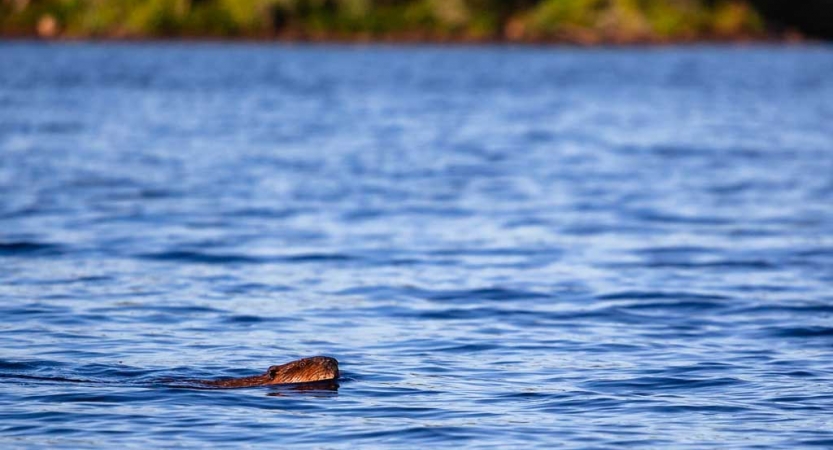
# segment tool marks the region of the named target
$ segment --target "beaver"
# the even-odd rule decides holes
[[[339,377],[338,363],[336,359],[325,356],[316,356],[297,360],[281,365],[271,366],[264,374],[238,378],[211,380],[199,380],[198,383],[205,386],[219,388],[239,388],[283,384],[306,383],[333,381]]]

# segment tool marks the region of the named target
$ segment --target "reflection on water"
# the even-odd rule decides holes
[[[828,47],[666,48],[610,50],[158,44],[117,45],[8,43],[0,45],[0,441],[6,446],[264,446],[537,446],[600,447],[624,445],[693,447],[831,446],[833,435],[826,412],[833,408],[833,238],[833,136],[828,129],[833,115],[833,51]],[[196,389],[158,381],[245,377],[271,365],[314,354],[334,355],[348,374],[339,385],[299,392],[290,388]]]

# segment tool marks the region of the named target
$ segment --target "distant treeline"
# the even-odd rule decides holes
[[[766,37],[775,29],[756,7],[755,0],[0,0],[0,34],[8,36],[32,36],[77,38],[236,37],[260,39],[440,41],[503,41],[601,43],[655,42]]]

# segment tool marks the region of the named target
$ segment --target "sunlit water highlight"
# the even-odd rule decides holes
[[[614,446],[719,448],[833,446],[833,50],[829,47],[717,48],[709,47],[594,50],[515,48],[344,47],[194,44],[109,45],[7,43],[0,45],[0,439],[1,447],[204,446],[421,447]],[[163,380],[247,376],[292,359],[317,354],[338,357],[344,376],[337,390],[300,391],[278,388],[188,390]]]

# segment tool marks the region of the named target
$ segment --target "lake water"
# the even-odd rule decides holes
[[[0,447],[174,447],[535,447],[780,448],[833,447],[833,47],[704,47],[617,49],[478,47],[299,46],[263,44],[50,44],[0,43]],[[343,375],[337,389],[302,391],[279,388],[204,390],[176,387],[164,379],[217,378],[261,373],[269,366],[318,353],[339,358]]]

